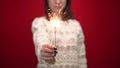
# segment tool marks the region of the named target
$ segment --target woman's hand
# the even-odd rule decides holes
[[[57,51],[55,50],[57,50],[55,46],[55,45],[48,44],[44,44],[43,46],[42,44],[41,53],[41,58],[45,60],[54,60],[54,58],[56,55]]]

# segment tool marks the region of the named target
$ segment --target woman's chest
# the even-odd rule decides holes
[[[56,44],[61,45],[76,45],[77,41],[77,37],[76,28],[74,25],[65,24],[61,24],[57,27],[53,27],[48,25],[46,28],[46,30],[49,36],[50,41],[52,42],[56,42]]]

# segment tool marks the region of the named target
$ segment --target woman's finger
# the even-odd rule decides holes
[[[56,46],[51,44],[45,44],[44,43],[43,48],[48,48],[54,50],[56,50]]]
[[[47,60],[54,60],[54,57],[42,57],[42,59]]]
[[[41,53],[41,56],[44,57],[54,57],[55,55],[55,53],[48,53],[45,52]]]
[[[54,50],[52,50],[48,48],[42,48],[41,51],[42,52],[54,53]]]

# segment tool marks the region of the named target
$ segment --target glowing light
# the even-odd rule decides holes
[[[53,12],[50,16],[50,25],[56,28],[57,27],[59,27],[59,24],[61,20],[61,18],[58,14],[54,13]]]

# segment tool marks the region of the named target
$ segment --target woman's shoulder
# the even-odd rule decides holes
[[[47,23],[47,20],[45,16],[41,16],[43,17],[35,17],[33,21],[32,22],[33,27],[35,25],[43,25],[46,21]]]
[[[80,22],[78,20],[74,19],[70,19],[69,22],[71,25],[77,29],[77,31],[82,31],[82,26]]]
[[[69,22],[69,23],[73,25],[79,26],[80,24],[81,23],[77,20],[75,19],[71,19],[67,21]]]
[[[38,28],[45,27],[44,26],[44,25],[47,20],[45,16],[41,16],[43,17],[35,17],[33,21],[32,22],[32,31],[33,31]],[[41,26],[42,27],[40,27],[40,26]]]

